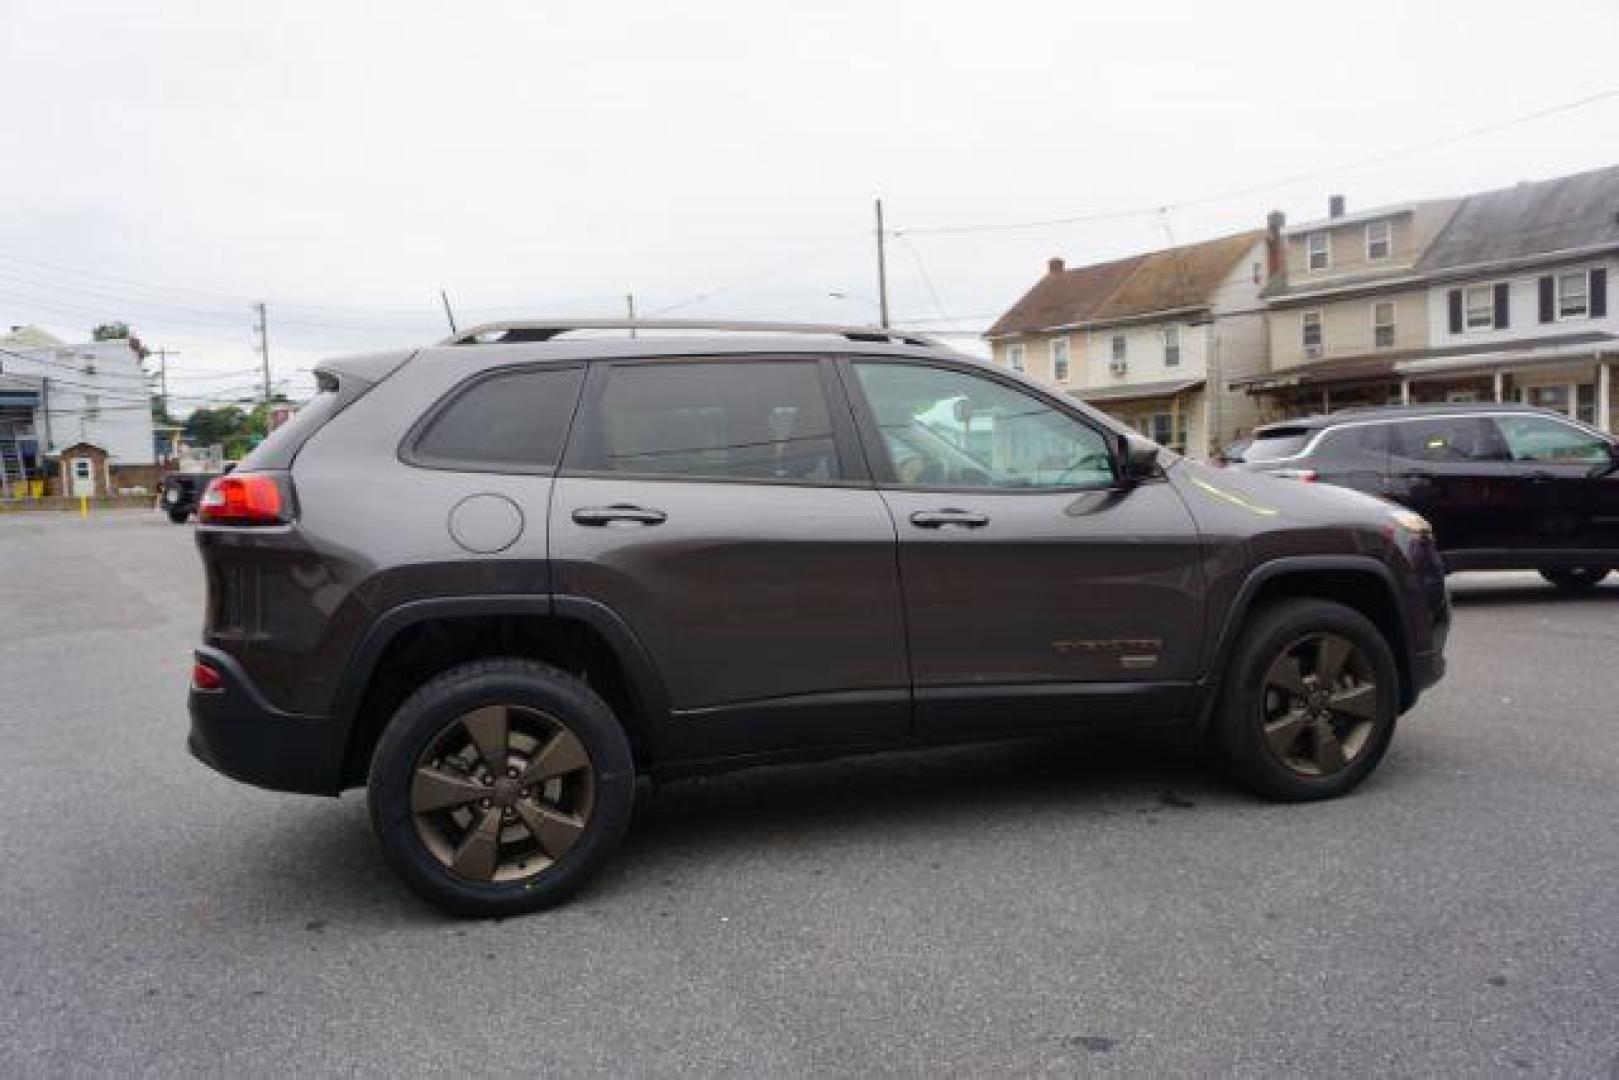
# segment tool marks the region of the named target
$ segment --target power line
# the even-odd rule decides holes
[[[1274,180],[1222,191],[1204,196],[1147,206],[1070,215],[1054,218],[984,225],[932,226],[895,230],[895,235],[958,235],[1013,231],[1142,217],[1230,200],[1294,185],[1304,181],[1338,174],[1406,157],[1578,109],[1619,96],[1619,88],[1614,88],[1494,123],[1482,125],[1403,147],[1328,167],[1314,169]]]

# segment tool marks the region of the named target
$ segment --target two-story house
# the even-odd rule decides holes
[[[1381,207],[1358,213],[1347,213],[1342,195],[1330,198],[1328,217],[1286,228],[1284,215],[1273,211],[1267,225],[1273,241],[1286,255],[1262,295],[1269,310],[1270,370],[1237,382],[1259,398],[1265,418],[1287,417],[1355,405],[1380,405],[1414,399],[1395,368],[1400,360],[1424,355],[1429,337],[1429,289],[1419,261],[1452,216],[1460,200],[1444,199]]]
[[[1045,275],[986,332],[995,363],[1029,373],[1105,411],[1166,446],[1202,458],[1250,429],[1258,417],[1253,399],[1229,388],[1230,381],[1262,371],[1266,360],[1265,317],[1258,297],[1272,266],[1263,231],[1249,232],[1071,270],[1061,259],[1051,259]]]
[[[1397,363],[1397,372],[1414,387],[1429,387],[1450,401],[1518,401],[1552,409],[1609,431],[1619,430],[1619,401],[1613,391],[1613,368],[1619,364],[1619,316],[1609,300],[1609,284],[1619,272],[1619,166],[1468,196],[1418,264],[1427,281],[1427,354]]]

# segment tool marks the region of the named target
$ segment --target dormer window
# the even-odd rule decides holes
[[[1366,257],[1369,262],[1388,259],[1392,252],[1392,237],[1391,222],[1387,220],[1369,222],[1365,227],[1366,237]]]
[[[1307,234],[1306,239],[1308,269],[1312,271],[1329,269],[1330,265],[1330,257],[1329,238],[1326,231],[1318,231]]]

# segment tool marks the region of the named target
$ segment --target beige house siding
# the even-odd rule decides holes
[[[1283,369],[1312,361],[1377,353],[1373,332],[1374,304],[1392,301],[1395,305],[1395,337],[1391,350],[1424,348],[1428,343],[1428,290],[1418,287],[1341,299],[1328,299],[1316,304],[1299,303],[1273,309],[1269,317],[1270,351],[1273,369]],[[1305,312],[1321,312],[1323,328],[1322,354],[1318,357],[1306,357],[1303,344],[1303,325]]]
[[[1388,214],[1370,214],[1363,218],[1358,217],[1346,224],[1336,225],[1330,220],[1298,226],[1286,239],[1289,287],[1297,288],[1327,283],[1341,276],[1407,268],[1413,265],[1455,211],[1460,200],[1436,200],[1407,207],[1392,208]],[[1367,260],[1367,230],[1374,222],[1389,221],[1391,229],[1391,250],[1388,258]],[[1324,230],[1329,236],[1329,266],[1323,270],[1309,270],[1307,236]]]
[[[1066,334],[1030,335],[1013,340],[997,340],[991,343],[991,360],[998,366],[1010,368],[1010,347],[1021,345],[1024,352],[1023,372],[1053,387],[1066,391],[1074,389],[1081,384],[1084,359],[1084,334],[1077,332]],[[1069,376],[1067,380],[1058,382],[1054,370],[1053,341],[1066,337],[1069,343]]]
[[[1222,318],[1217,323],[1218,331],[1209,357],[1210,379],[1209,448],[1213,452],[1249,432],[1260,422],[1259,404],[1253,396],[1241,390],[1227,389],[1233,380],[1262,374],[1270,368],[1268,318],[1263,312]]]

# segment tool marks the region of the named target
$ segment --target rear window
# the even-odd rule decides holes
[[[342,403],[335,385],[329,385],[323,387],[284,423],[273,431],[243,459],[240,467],[246,470],[287,468],[303,443],[341,409]]]
[[[1269,430],[1257,433],[1251,445],[1243,451],[1242,458],[1243,462],[1262,462],[1273,461],[1294,456],[1303,450],[1315,432],[1313,428],[1292,427]]]
[[[415,444],[412,460],[423,465],[489,471],[554,471],[559,461],[583,377],[583,368],[518,369],[480,380],[462,391],[435,415]]]

